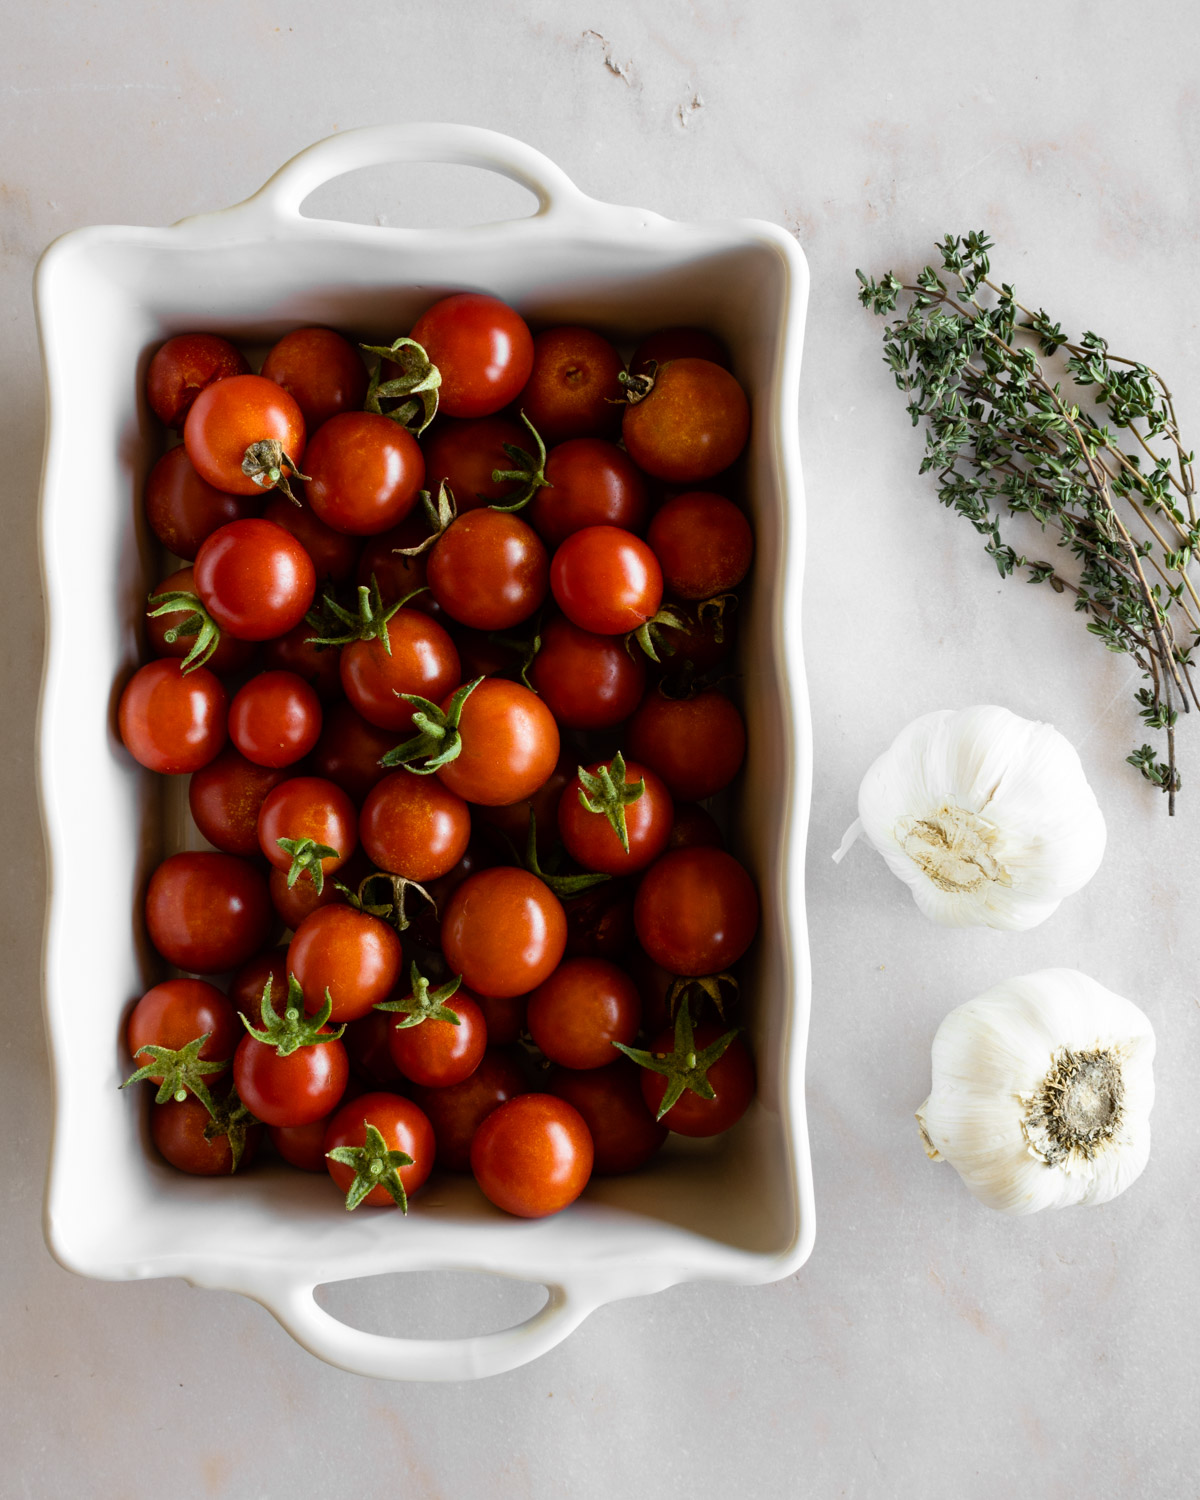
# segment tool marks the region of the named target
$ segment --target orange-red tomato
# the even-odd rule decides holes
[[[227,340],[211,333],[188,333],[171,337],[155,352],[147,372],[147,398],[154,413],[166,426],[181,429],[192,405],[200,392],[215,382],[248,372],[250,367],[244,356]]]
[[[714,1098],[707,1099],[686,1088],[678,1101],[663,1115],[661,1123],[677,1134],[701,1138],[716,1135],[731,1127],[743,1116],[755,1094],[755,1075],[752,1059],[740,1038],[735,1037],[721,1056],[707,1071],[707,1079],[714,1092]],[[668,1081],[663,1075],[648,1069],[642,1069],[641,1088],[647,1107],[656,1115],[665,1095]],[[695,1051],[700,1052],[724,1035],[729,1028],[713,1022],[701,1022],[694,1030]],[[658,1054],[670,1054],[674,1049],[674,1031],[666,1030],[654,1039],[648,1050]]]
[[[266,881],[260,870],[245,860],[223,853],[191,850],[170,856],[155,869],[148,884],[145,903],[146,928],[153,944],[167,961],[191,973],[210,974],[239,967],[266,944],[276,924]]]
[[[201,391],[191,405],[184,426],[184,440],[188,456],[198,473],[210,484],[234,494],[251,495],[273,486],[268,482],[263,485],[242,469],[250,447],[261,442],[276,442],[293,465],[299,466],[305,450],[306,428],[299,406],[287,392],[270,380],[255,374],[239,374],[220,380]]]
[[[442,1088],[424,1088],[414,1084],[411,1089],[413,1099],[429,1118],[436,1138],[436,1160],[439,1167],[456,1172],[469,1172],[471,1147],[477,1130],[490,1113],[511,1098],[528,1091],[521,1066],[506,1052],[489,1048],[473,1073],[460,1083]]]
[[[644,526],[648,500],[646,481],[625,452],[613,443],[597,438],[581,437],[556,445],[548,454],[544,472],[548,485],[537,490],[524,515],[552,551],[572,533],[593,525],[609,525],[639,533]]]
[[[322,727],[322,710],[316,691],[307,681],[292,672],[274,670],[257,673],[237,691],[229,710],[229,734],[239,751],[255,764],[275,768],[293,766],[315,746]]]
[[[152,1104],[150,1123],[151,1137],[160,1154],[174,1167],[192,1175],[213,1176],[230,1174],[234,1164],[228,1136],[220,1134],[208,1139],[205,1133],[212,1120],[207,1108],[201,1101],[190,1095],[182,1101],[171,1099],[161,1104]],[[253,1160],[262,1132],[261,1126],[253,1125],[247,1130],[240,1167],[244,1168]]]
[[[753,555],[753,534],[744,513],[722,495],[701,491],[691,491],[672,497],[658,510],[651,522],[646,539],[660,562],[667,591],[684,600],[703,600],[736,588],[748,572]]]
[[[482,996],[513,996],[526,994],[551,974],[563,956],[568,928],[560,901],[540,879],[521,869],[505,866],[477,872],[457,887],[446,904],[441,925],[442,950],[452,973],[459,973],[470,990]]]
[[[657,373],[653,390],[644,399],[625,408],[621,434],[630,458],[647,474],[673,484],[693,484],[712,477],[731,465],[744,449],[750,430],[750,409],[744,392],[731,373],[707,359],[679,358],[662,365]]]
[[[758,928],[759,905],[754,883],[742,865],[724,850],[695,846],[666,854],[644,874],[635,899],[634,917],[638,940],[651,959],[670,973],[685,976],[711,975],[728,969],[747,950]]]
[[[516,403],[548,445],[579,437],[602,437],[615,432],[620,424],[622,388],[619,379],[624,367],[617,349],[605,338],[589,328],[564,325],[543,331],[534,337],[532,371]]]
[[[549,708],[532,692],[516,682],[489,677],[475,687],[463,705],[459,727],[462,744],[460,755],[437,770],[439,779],[467,802],[500,807],[529,798],[554,772],[560,749],[559,732]],[[450,700],[448,696],[441,706],[445,712]]]
[[[263,498],[261,492],[251,496],[232,495],[206,482],[196,473],[183,444],[170,449],[156,462],[147,479],[144,495],[145,514],[150,527],[169,552],[189,561],[193,560],[202,542],[220,526],[259,514]]]
[[[426,1087],[441,1088],[461,1083],[473,1073],[482,1060],[488,1041],[487,1031],[480,1005],[462,986],[444,1004],[459,1017],[457,1025],[447,1020],[430,1018],[413,1027],[393,1026],[389,1039],[392,1058],[401,1073],[412,1082]]]
[[[518,395],[529,378],[533,362],[533,339],[520,314],[495,297],[477,293],[460,293],[439,300],[416,321],[410,336],[422,346],[440,373],[439,410],[449,417],[478,418],[498,412]]]
[[[332,1023],[357,1019],[387,997],[396,984],[402,958],[401,942],[394,929],[380,919],[343,903],[320,906],[296,930],[288,950],[288,967],[303,989],[306,1009],[311,1015],[322,1009],[327,989],[333,1004]]]
[[[345,411],[327,420],[308,445],[305,460],[307,502],[320,520],[337,531],[356,536],[376,535],[397,526],[417,502],[425,475],[425,462],[417,442],[408,431],[383,415],[361,411]]]
[[[633,1044],[641,1021],[641,999],[634,981],[615,965],[597,958],[566,959],[528,998],[527,1023],[533,1040],[549,1060],[571,1069],[601,1068],[616,1057],[614,1043]]]
[[[722,693],[710,689],[688,699],[671,699],[659,692],[648,692],[629,722],[626,734],[627,754],[658,773],[676,800],[703,801],[731,783],[745,757],[746,735],[744,722],[738,708]]]
[[[192,817],[203,836],[218,849],[230,854],[251,857],[259,853],[258,816],[267,794],[289,777],[286,769],[259,766],[248,760],[233,746],[227,746],[213,761],[193,774],[189,786],[189,805]]]
[[[429,588],[442,609],[456,622],[483,631],[507,630],[527,619],[543,603],[549,588],[549,558],[543,542],[528,524],[515,515],[486,508],[468,512],[452,522],[431,549],[426,571]]]
[[[558,827],[567,850],[585,869],[613,875],[630,875],[649,866],[666,847],[674,817],[673,800],[662,779],[647,767],[629,759],[625,764],[625,784],[631,787],[642,781],[644,789],[640,797],[624,807],[628,849],[623,846],[619,836],[605,814],[588,810],[580,800],[581,783],[578,775],[563,793],[558,812]],[[597,763],[583,769],[594,775],[607,763]]]
[[[260,641],[284,634],[300,622],[311,605],[316,590],[316,573],[311,558],[296,538],[278,524],[261,518],[251,518],[221,527],[207,538],[196,555],[194,574],[197,592],[219,627],[244,640]]]
[[[188,655],[195,645],[196,635],[181,635],[172,641],[167,639],[168,633],[187,619],[186,610],[158,616],[152,613],[156,596],[171,592],[195,594],[194,569],[189,566],[168,575],[152,592],[147,606],[146,629],[147,643],[155,656],[182,659]],[[240,640],[227,632],[221,632],[216,647],[203,663],[206,668],[218,676],[234,675],[247,667],[255,650],[253,643]]]
[[[386,626],[390,652],[378,638],[352,641],[342,649],[339,665],[345,695],[361,716],[380,728],[411,731],[412,706],[399,695],[409,693],[436,701],[449,696],[461,681],[461,666],[457,650],[447,631],[426,613],[403,607],[393,615]]]
[[[415,1103],[398,1095],[380,1092],[362,1094],[342,1105],[329,1121],[324,1142],[325,1153],[343,1146],[361,1146],[365,1143],[367,1124],[373,1125],[380,1133],[388,1149],[400,1151],[412,1158],[412,1163],[396,1168],[406,1195],[411,1196],[423,1185],[432,1169],[436,1149],[433,1130],[428,1119]],[[348,1191],[355,1176],[353,1168],[327,1158],[328,1170],[334,1182],[343,1193]],[[381,1186],[372,1188],[361,1202],[369,1206],[392,1206],[395,1202],[385,1188]]]
[[[227,738],[227,703],[225,690],[216,675],[201,666],[183,674],[179,660],[162,658],[140,667],[125,687],[118,706],[118,724],[122,742],[140,764],[161,774],[186,774],[198,770],[216,758]]]
[[[268,353],[262,365],[261,374],[281,386],[295,400],[303,416],[309,434],[337,413],[361,409],[368,389],[368,374],[359,350],[343,336],[328,328],[316,326],[296,329],[284,335]]]
[[[631,533],[615,526],[599,525],[573,532],[558,548],[551,563],[550,577],[553,596],[565,616],[581,629],[603,635],[616,635],[635,630],[656,614],[662,599],[663,581],[659,562],[647,544]]]
[[[591,1174],[594,1156],[593,1141],[581,1113],[565,1101],[549,1094],[527,1093],[516,1096],[490,1113],[478,1128],[471,1149],[471,1166],[481,1190],[497,1206],[516,1217],[539,1218],[559,1211],[579,1197]]]
[[[533,440],[524,426],[501,416],[467,421],[440,418],[424,441],[426,464],[426,488],[436,497],[443,482],[450,488],[459,514],[496,502],[504,502],[516,492],[519,483],[511,480],[496,481],[491,477],[495,471],[512,471],[515,463],[505,451],[506,443],[529,452]],[[414,545],[419,538],[415,537],[403,545]]]
[[[126,1030],[126,1041],[137,1068],[152,1062],[151,1054],[141,1054],[141,1048],[151,1045],[177,1050],[208,1032],[208,1039],[198,1052],[203,1061],[229,1061],[242,1033],[233,1005],[221,991],[206,981],[190,978],[177,978],[155,985],[140,998],[130,1015]],[[162,1075],[151,1074],[148,1081],[159,1085],[163,1080]]]
[[[466,802],[434,777],[420,776],[401,770],[386,776],[366,797],[361,812],[360,833],[365,851],[378,868],[424,884],[448,873],[465,854],[471,831],[471,818]]]
[[[575,1106],[583,1118],[594,1141],[594,1173],[599,1176],[635,1171],[660,1149],[669,1134],[667,1126],[656,1121],[642,1094],[642,1069],[622,1055],[613,1062],[589,1070],[552,1069],[547,1081],[547,1091]]]
[[[631,653],[620,639],[584,630],[562,617],[552,619],[541,631],[541,645],[529,671],[530,683],[552,712],[561,727],[571,729],[608,729],[626,720],[637,707],[645,691],[646,671],[643,652]]]
[[[323,856],[319,862],[323,875],[327,878],[346,864],[357,846],[357,818],[354,806],[348,795],[332,782],[319,777],[299,776],[283,781],[269,792],[261,806],[257,827],[258,844],[262,852],[276,869],[286,872],[290,870],[294,858],[279,843],[279,839],[296,840],[312,839],[314,843],[335,849],[337,854]]]

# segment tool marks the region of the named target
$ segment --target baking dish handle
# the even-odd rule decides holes
[[[542,1356],[567,1338],[601,1302],[563,1286],[549,1286],[549,1300],[535,1315],[519,1325],[480,1336],[458,1339],[410,1339],[374,1334],[340,1322],[316,1302],[312,1286],[273,1286],[251,1293],[298,1343],[314,1355],[349,1372],[378,1379],[434,1381],[465,1381],[508,1372]]]

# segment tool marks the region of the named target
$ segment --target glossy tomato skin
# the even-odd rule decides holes
[[[316,573],[310,557],[301,544],[281,526],[259,517],[223,526],[209,536],[198,551],[194,566],[197,591],[219,627],[244,640],[258,641],[281,635],[300,623],[312,603],[316,587]]]
[[[368,390],[368,374],[359,350],[341,335],[326,327],[308,327],[289,331],[273,346],[263,362],[261,374],[281,386],[297,402],[310,435],[334,415],[362,408]]]
[[[484,631],[507,630],[529,618],[545,599],[549,585],[549,556],[539,536],[518,516],[486,508],[469,512],[452,522],[430,551],[426,572],[429,588],[446,614],[462,625]]]
[[[361,804],[371,789],[391,773],[378,762],[399,741],[396,732],[371,724],[348,702],[343,700],[326,707],[321,735],[307,763],[313,772],[341,787],[356,804]]]
[[[732,367],[729,352],[723,341],[707,330],[692,326],[673,326],[651,333],[637,345],[630,363],[631,374],[650,374],[651,365],[662,366],[671,361],[687,357],[706,360],[728,370]]]
[[[218,488],[242,495],[261,493],[262,487],[242,467],[248,448],[262,441],[276,441],[292,464],[299,466],[305,450],[305,424],[298,405],[287,392],[270,380],[254,374],[238,374],[212,384],[198,394],[189,411],[184,426],[184,440],[190,460],[200,476]]]
[[[621,448],[603,439],[582,437],[563,442],[549,451],[544,472],[549,487],[540,488],[523,514],[551,550],[557,549],[572,533],[594,525],[610,525],[639,534],[644,527],[648,505],[647,482]]]
[[[561,326],[539,332],[533,340],[533,364],[529,379],[516,402],[539,432],[547,446],[580,437],[603,437],[615,433],[620,426],[622,388],[619,378],[625,366],[616,348],[605,338],[591,329],[575,326]]]
[[[444,298],[428,309],[411,329],[411,337],[422,346],[440,372],[439,409],[447,417],[478,418],[498,412],[519,394],[528,381],[533,365],[533,339],[522,317],[498,298],[476,293],[463,293]]]
[[[626,736],[628,754],[655,771],[664,781],[675,799],[701,802],[731,783],[743,763],[746,746],[745,724],[738,709],[725,695],[715,691],[705,691],[689,699],[671,699],[658,692],[648,692],[629,723]]]
[[[233,1165],[232,1151],[227,1136],[218,1134],[210,1141],[205,1138],[205,1129],[211,1118],[206,1107],[196,1098],[189,1096],[183,1101],[169,1100],[162,1104],[152,1104],[150,1121],[151,1137],[160,1154],[174,1167],[191,1175],[206,1176],[230,1175]],[[256,1153],[261,1134],[261,1127],[251,1126],[247,1132],[239,1169],[248,1166]]]
[[[400,1072],[413,1083],[432,1088],[446,1087],[461,1083],[473,1073],[483,1058],[488,1040],[486,1025],[479,1004],[462,986],[445,1004],[460,1017],[457,1026],[446,1020],[428,1019],[414,1027],[404,1028],[393,1025],[389,1039],[392,1058]]]
[[[286,770],[260,766],[248,760],[233,746],[227,746],[213,761],[193,774],[189,787],[189,806],[193,819],[202,835],[219,850],[234,855],[251,858],[259,853],[257,829],[259,812],[266,796],[288,776]]]
[[[626,786],[644,781],[643,794],[624,808],[629,850],[624,849],[618,835],[605,815],[589,811],[580,801],[581,782],[577,776],[565,792],[559,806],[558,827],[568,852],[586,869],[612,875],[628,875],[647,868],[665,849],[674,819],[673,800],[664,782],[649,768],[635,760],[626,760]],[[584,768],[594,775],[604,762]]]
[[[533,692],[519,684],[501,678],[487,678],[475,688],[464,702],[459,724],[462,746],[459,756],[436,771],[439,780],[467,802],[501,807],[529,797],[554,773],[560,750],[559,730],[549,709]],[[445,712],[450,702],[449,696],[441,705]]]
[[[578,1198],[591,1174],[594,1156],[593,1141],[581,1114],[564,1100],[548,1094],[525,1093],[510,1100],[489,1114],[477,1130],[471,1149],[471,1165],[478,1184],[491,1203],[518,1217],[537,1218],[560,1211]]]
[[[692,484],[711,478],[730,466],[744,449],[750,430],[750,409],[744,391],[730,372],[705,359],[681,358],[665,363],[657,373],[653,390],[642,400],[625,408],[621,433],[630,457],[645,473],[672,484]]]
[[[209,974],[239,967],[267,943],[276,924],[264,875],[245,860],[221,852],[193,851],[171,855],[156,868],[148,884],[145,905],[146,928],[155,947],[167,961],[194,973]]]
[[[609,636],[637,629],[658,611],[663,591],[662,572],[656,557],[645,542],[620,528],[606,525],[585,528],[570,535],[555,552],[549,576],[554,597],[564,615],[582,629]]]
[[[206,1033],[210,1034],[198,1054],[205,1061],[230,1060],[242,1032],[233,1006],[224,994],[210,983],[199,979],[180,978],[165,981],[152,987],[138,1001],[129,1017],[126,1029],[127,1044],[137,1069],[152,1062],[151,1054],[138,1054],[148,1044],[176,1050]],[[151,1074],[148,1081],[160,1085],[163,1076]]]
[[[220,526],[257,515],[262,507],[262,493],[251,496],[232,495],[209,484],[197,474],[182,444],[170,449],[156,462],[147,479],[144,495],[144,507],[147,521],[156,536],[170,552],[191,562],[204,540]]]
[[[661,1120],[674,1133],[696,1138],[706,1138],[726,1131],[743,1116],[755,1094],[755,1072],[749,1053],[740,1039],[736,1037],[706,1075],[715,1095],[710,1101],[687,1089]],[[649,1110],[656,1115],[666,1093],[667,1081],[663,1075],[643,1068],[641,1080],[642,1093]],[[703,1022],[694,1029],[695,1050],[702,1051],[730,1029],[717,1023]],[[649,1050],[668,1056],[674,1049],[674,1030],[667,1030],[654,1039]]]
[[[650,524],[647,540],[662,566],[665,588],[681,600],[703,600],[736,588],[749,571],[754,549],[753,534],[744,513],[724,496],[704,491],[689,491],[671,498],[657,511]]]
[[[190,409],[200,392],[217,381],[249,372],[250,367],[244,356],[228,340],[209,333],[178,334],[167,341],[155,352],[147,372],[147,399],[155,414],[166,426],[181,430]]]
[[[312,1015],[323,1006],[327,989],[333,1002],[332,1023],[359,1019],[390,994],[399,975],[402,958],[402,944],[394,929],[379,918],[341,903],[318,907],[296,930],[289,947],[288,966],[303,989],[306,1009]]]
[[[624,1056],[602,1066],[586,1070],[554,1068],[547,1079],[547,1091],[571,1104],[582,1115],[594,1142],[594,1174],[615,1175],[637,1170],[661,1148],[670,1131],[656,1119],[644,1100],[641,1081],[643,1070]]]
[[[615,1043],[631,1045],[637,1035],[641,1019],[641,999],[633,980],[614,964],[592,957],[566,960],[529,996],[527,1022],[533,1040],[549,1060],[571,1069],[601,1068],[616,1057]]]
[[[342,1146],[361,1146],[366,1142],[366,1124],[373,1125],[382,1135],[389,1150],[399,1150],[412,1158],[412,1164],[399,1167],[398,1173],[406,1195],[411,1196],[423,1185],[432,1169],[436,1148],[432,1126],[422,1110],[410,1100],[395,1094],[376,1092],[360,1095],[338,1109],[327,1128],[324,1144],[326,1153]],[[348,1191],[355,1177],[352,1168],[327,1158],[328,1170],[334,1182],[343,1193]],[[384,1187],[375,1187],[361,1201],[367,1206],[394,1207],[394,1201]]]
[[[138,669],[125,687],[118,705],[118,728],[125,747],[140,764],[160,774],[187,774],[198,770],[216,758],[227,740],[227,697],[219,679],[204,666],[184,674],[177,659],[160,658]]]
[[[156,596],[170,592],[195,593],[194,568],[186,567],[168,576],[152,592],[147,604],[146,629],[147,644],[156,656],[181,660],[189,654],[195,643],[196,636],[179,636],[173,642],[167,639],[168,632],[185,621],[185,612],[153,615]],[[249,666],[255,650],[253,643],[242,641],[226,632],[221,632],[215,649],[204,662],[205,668],[219,677],[234,675]]]
[[[426,887],[432,902],[428,903],[415,899],[410,901],[407,910],[410,921],[409,935],[414,943],[435,950],[441,950],[441,916],[445,911],[450,895],[471,875],[483,869],[494,867],[498,861],[490,843],[472,838],[458,863],[446,875],[431,881]],[[485,1007],[485,1015],[490,1016]]]
[[[262,1043],[247,1034],[239,1045],[233,1061],[234,1083],[240,1097],[254,1116],[268,1126],[301,1126],[331,1114],[341,1099],[348,1083],[349,1069],[345,1049],[338,1038],[303,1046],[282,1058],[275,1047]]]
[[[280,768],[292,766],[311,750],[319,737],[322,721],[320,701],[312,686],[296,674],[283,671],[269,671],[256,674],[235,695],[229,711],[229,733],[236,747],[248,759],[259,765]]]
[[[455,1172],[470,1172],[471,1146],[478,1128],[490,1113],[508,1100],[528,1091],[521,1066],[506,1052],[490,1046],[476,1069],[463,1082],[443,1088],[424,1088],[418,1085],[410,1086],[413,1100],[429,1118],[436,1138],[436,1159],[438,1167]]]
[[[477,995],[505,997],[527,994],[551,974],[561,960],[566,942],[566,920],[560,900],[537,877],[517,868],[504,866],[477,872],[458,886],[445,906],[441,928],[442,950],[452,973],[461,974],[467,987]]]
[[[309,444],[305,459],[307,501],[319,518],[335,530],[355,536],[377,535],[398,525],[416,505],[425,475],[425,461],[418,444],[409,432],[382,414],[349,410],[327,420]]]
[[[563,617],[555,617],[541,630],[541,646],[528,673],[532,685],[562,728],[585,730],[612,728],[630,717],[642,699],[647,681],[643,653],[631,654],[620,639],[583,630]]]
[[[362,809],[360,828],[364,848],[377,868],[423,884],[447,874],[462,858],[470,838],[471,820],[467,803],[435,777],[415,775],[402,769],[387,776],[368,794]]]
[[[669,973],[686,976],[704,976],[726,971],[748,948],[758,928],[759,905],[754,883],[742,865],[724,850],[701,847],[678,850],[665,855],[645,873],[635,899],[634,918],[638,938],[647,955]]]
[[[261,806],[257,827],[258,844],[263,854],[276,869],[286,872],[291,868],[292,856],[278,844],[280,839],[294,840],[311,838],[314,842],[338,850],[337,855],[322,856],[321,868],[326,879],[346,865],[357,845],[357,815],[350,797],[333,783],[320,777],[301,776],[288,779],[271,790]]]
[[[505,451],[506,443],[529,452],[533,440],[524,426],[503,417],[488,417],[472,421],[439,418],[425,440],[426,486],[435,497],[443,482],[448,486],[460,514],[494,503],[507,501],[519,489],[516,481],[496,481],[491,477],[495,471],[512,471],[515,463]]]
[[[407,693],[438,701],[449,696],[461,681],[461,662],[449,633],[426,613],[402,607],[386,624],[391,654],[378,639],[354,641],[343,648],[339,665],[345,696],[361,716],[379,728],[411,732],[412,707],[399,695]]]
[[[261,518],[280,526],[294,538],[308,554],[320,583],[331,582],[337,584],[346,583],[355,572],[362,545],[360,538],[337,531],[320,519],[305,499],[298,505],[281,494],[272,494],[261,513]],[[294,485],[293,490],[298,496],[303,486]]]

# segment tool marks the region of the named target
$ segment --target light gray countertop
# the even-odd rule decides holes
[[[71,3],[8,8],[0,67],[0,226],[3,647],[4,964],[3,1471],[3,1496],[569,1496],[930,1497],[1180,1496],[1196,1493],[1200,1260],[1195,1233],[1200,1032],[1192,947],[1200,872],[1200,726],[1182,727],[1184,791],[1175,822],[1122,760],[1139,741],[1129,664],[1100,650],[1060,598],[997,577],[970,527],[938,506],[902,402],[880,360],[880,322],[857,305],[853,269],[916,271],[946,230],[987,229],[999,273],[1073,331],[1094,327],[1172,382],[1185,432],[1200,435],[1196,270],[1200,228],[1198,12],[1179,3],[974,6],[726,0],[347,7],[255,0],[101,6]],[[530,140],[594,196],[686,219],[754,215],[787,225],[810,257],[812,290],[800,417],[809,511],[806,627],[816,752],[809,881],[814,987],[807,1088],[818,1208],[816,1252],[794,1279],[749,1291],[693,1285],[604,1308],[541,1362],[474,1386],[391,1386],[338,1372],[305,1355],[258,1305],[174,1281],[110,1285],[73,1278],[48,1256],[39,1221],[51,1091],[37,998],[43,862],[33,787],[33,734],[42,641],[35,516],[43,412],[29,282],[38,253],[57,234],[87,223],[159,224],[242,199],[302,146],[341,128],[391,119],[469,120]],[[950,1169],[926,1163],[911,1114],[928,1090],[930,1039],[945,1011],[1003,977],[1052,964],[1078,966],[1143,1007],[1159,1034],[1155,1144],[1145,1176],[1113,1205],[1012,1221],[976,1205]],[[1056,724],[1079,748],[1110,825],[1100,874],[1041,928],[1024,935],[933,929],[866,846],[831,864],[868,762],[918,712],[990,701]],[[342,1286],[331,1308],[377,1330],[453,1334],[506,1326],[538,1305],[530,1288],[443,1274],[409,1286]],[[466,172],[380,170],[323,192],[321,207],[393,222],[464,222],[514,210],[520,191]]]

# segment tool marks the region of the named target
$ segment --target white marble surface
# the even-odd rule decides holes
[[[1175,823],[1121,762],[1136,738],[1127,668],[1090,642],[1060,599],[996,577],[977,540],[916,475],[919,445],[879,359],[879,326],[854,300],[854,267],[914,269],[946,229],[988,228],[1000,271],[1072,329],[1093,326],[1170,376],[1186,430],[1200,434],[1195,271],[1198,237],[1197,11],[1180,3],[971,6],[725,0],[345,6],[248,0],[98,6],[76,2],[6,7],[0,81],[4,150],[0,205],[2,583],[3,972],[4,1248],[0,1493],[6,1496],[647,1496],[738,1493],[749,1497],[1180,1496],[1196,1492],[1199,1304],[1195,1241],[1200,1030],[1191,936],[1200,877],[1200,729],[1185,728],[1185,791]],[[801,415],[811,532],[806,611],[817,760],[810,864],[814,997],[808,1086],[820,1228],[813,1260],[790,1282],[746,1291],[691,1286],[604,1309],[540,1363],[480,1385],[393,1388],[312,1361],[253,1303],[171,1282],[102,1285],[68,1276],[47,1255],[38,1220],[51,1100],[37,996],[42,859],[31,772],[41,640],[34,519],[43,414],[29,281],[37,253],[58,232],[93,222],[158,224],[242,198],[299,147],[342,127],[397,118],[470,120],[528,138],[595,195],[683,217],[757,214],[793,228],[810,256],[814,283]],[[974,1204],[950,1170],[925,1163],[911,1118],[929,1083],[929,1039],[946,1009],[1005,975],[1053,963],[1080,966],[1146,1008],[1160,1035],[1154,1152],[1142,1181],[1107,1208],[1007,1222]],[[934,931],[868,850],[830,864],[865,764],[918,711],[990,700],[1056,723],[1078,744],[1111,826],[1108,855],[1095,882],[1027,936]],[[365,1326],[451,1334],[514,1323],[537,1303],[528,1289],[446,1275],[409,1287],[342,1287],[330,1306]],[[369,219],[466,219],[515,205],[510,188],[428,171],[372,174],[321,201]]]

